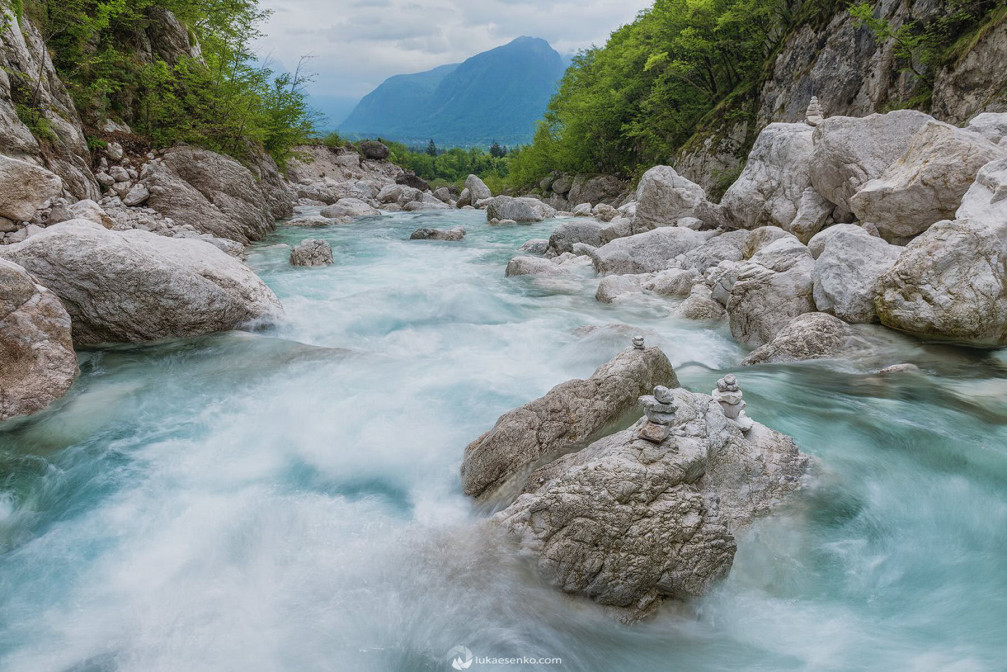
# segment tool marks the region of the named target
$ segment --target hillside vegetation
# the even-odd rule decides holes
[[[823,25],[838,12],[849,12],[872,31],[879,41],[896,40],[897,66],[919,76],[921,93],[901,106],[925,108],[936,67],[959,54],[964,40],[1003,6],[996,0],[945,0],[941,15],[925,22],[910,22],[895,28],[872,16],[872,4],[833,0],[657,0],[651,9],[641,12],[635,21],[614,32],[605,46],[582,51],[564,77],[531,144],[515,153],[510,163],[510,178],[515,187],[531,186],[550,172],[579,173],[607,173],[630,177],[655,164],[667,163],[711,114],[744,116],[753,113],[745,102],[761,86],[787,37],[804,24]]]
[[[259,34],[257,26],[267,15],[254,0],[15,0],[7,9],[17,17],[26,16],[40,29],[58,73],[71,94],[86,127],[94,134],[106,118],[125,121],[135,132],[159,147],[181,141],[242,157],[254,146],[264,147],[281,165],[292,149],[312,133],[312,118],[301,89],[306,78],[299,73],[275,73],[257,63],[249,45]],[[17,73],[18,115],[43,140],[46,132],[37,97],[32,95],[32,73]]]

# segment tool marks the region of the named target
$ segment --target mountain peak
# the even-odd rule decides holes
[[[541,118],[567,63],[544,39],[522,35],[506,44],[473,56],[461,63],[411,75],[397,75],[388,79],[362,100],[340,127],[342,133],[361,136],[379,136],[408,143],[425,143],[432,138],[440,145],[487,145],[495,139],[505,144],[520,144],[531,140],[536,121]]]

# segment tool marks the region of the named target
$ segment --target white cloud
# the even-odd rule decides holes
[[[652,0],[429,0],[262,0],[261,5],[275,12],[264,28],[267,35],[256,46],[261,57],[289,67],[303,55],[312,55],[311,68],[319,74],[311,90],[317,94],[347,97],[361,97],[390,75],[423,71],[440,65],[460,61],[523,35],[545,38],[562,54],[604,42],[612,31],[633,19],[638,11],[652,5]]]

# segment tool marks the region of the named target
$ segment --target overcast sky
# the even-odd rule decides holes
[[[653,0],[260,0],[260,5],[275,12],[263,28],[267,35],[256,47],[261,59],[271,59],[276,69],[293,69],[301,55],[313,55],[309,68],[318,74],[311,91],[313,96],[345,101],[358,100],[391,75],[423,71],[443,64],[459,62],[478,53],[506,43],[522,35],[544,38],[563,55],[594,44],[603,44],[612,30],[632,20],[639,10],[649,7]]]

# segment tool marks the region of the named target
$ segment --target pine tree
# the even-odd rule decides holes
[[[429,156],[435,157],[439,154],[434,140],[432,138],[429,142],[426,152]]]

